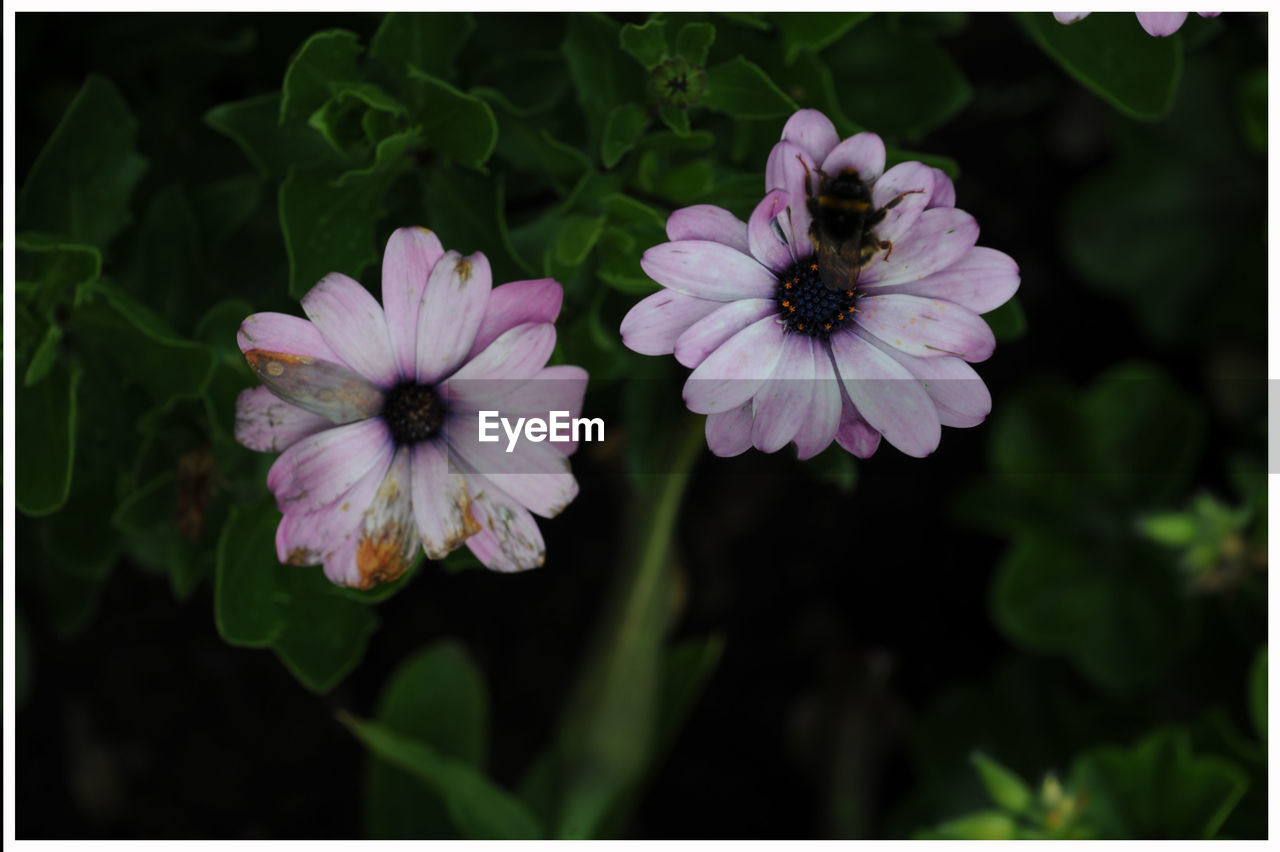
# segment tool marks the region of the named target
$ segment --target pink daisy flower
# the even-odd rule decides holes
[[[534,515],[554,517],[576,496],[578,488],[567,459],[575,443],[523,442],[509,455],[501,443],[479,443],[477,410],[494,409],[505,415],[546,417],[549,410],[580,412],[588,376],[577,366],[545,366],[555,343],[554,323],[562,302],[562,287],[552,279],[517,281],[494,288],[487,257],[444,250],[438,238],[426,229],[402,228],[390,237],[382,263],[382,306],[359,282],[337,272],[324,277],[301,301],[308,320],[280,313],[254,313],[243,322],[238,337],[239,347],[264,385],[242,392],[237,403],[236,439],[254,451],[281,452],[266,480],[283,515],[275,537],[280,561],[291,564],[321,564],[333,583],[365,589],[398,577],[412,563],[420,543],[429,558],[439,560],[465,542],[486,567],[505,572],[541,566],[546,553]]]
[[[1188,16],[1187,12],[1160,13],[1156,12],[1135,12],[1136,16],[1144,29],[1149,35],[1157,37],[1165,37],[1173,34],[1182,26]],[[1090,12],[1054,12],[1054,17],[1060,24],[1072,24],[1088,16]],[[1221,12],[1198,12],[1201,17],[1217,17]]]
[[[1018,266],[1003,252],[976,246],[978,226],[972,216],[954,207],[954,186],[942,171],[911,161],[885,171],[886,147],[877,135],[865,132],[841,141],[830,119],[813,109],[793,114],[769,157],[765,175],[769,192],[745,223],[719,207],[700,205],[675,211],[666,222],[670,241],[649,249],[641,259],[645,272],[665,289],[642,300],[622,320],[624,344],[643,355],[671,354],[693,371],[683,390],[689,409],[705,415],[708,446],[716,455],[735,456],[751,446],[768,453],[794,442],[800,458],[815,456],[834,441],[857,457],[870,457],[883,437],[905,454],[922,458],[938,447],[942,425],[965,427],[980,424],[992,407],[988,390],[969,363],[987,359],[995,347],[994,335],[980,315],[1011,299],[1019,284]],[[860,270],[855,284],[832,291],[822,283],[808,202],[820,192],[820,178],[850,172],[869,189],[870,210],[886,210],[864,247],[882,246]]]

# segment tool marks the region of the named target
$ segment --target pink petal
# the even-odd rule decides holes
[[[435,266],[427,283],[417,322],[417,380],[430,385],[452,374],[467,358],[482,322],[492,287],[492,276],[489,263],[484,254],[479,252],[465,257],[454,251],[447,251]]]
[[[778,451],[794,438],[802,424],[801,413],[809,410],[813,396],[814,362],[817,345],[813,339],[802,335],[785,335],[781,356],[772,376],[762,385],[753,398],[753,420],[752,441],[755,447],[766,454]]]
[[[237,334],[237,341],[242,353],[255,349],[338,363],[342,363],[342,359],[326,342],[314,324],[305,319],[281,313],[264,312],[251,315],[244,320]]]
[[[383,391],[355,371],[337,363],[251,348],[244,353],[249,365],[271,393],[285,401],[334,423],[342,424],[366,419],[380,413],[383,401]]]
[[[773,190],[756,206],[748,223],[748,236],[752,256],[769,269],[776,273],[783,273],[792,263],[792,257],[787,241],[780,236],[780,226],[775,221],[787,208],[790,196],[784,190]]]
[[[493,289],[490,293],[481,324],[466,358],[471,359],[503,333],[516,326],[527,323],[554,323],[558,316],[563,300],[563,288],[556,280],[549,278],[509,282]]]
[[[473,496],[473,509],[482,528],[480,532],[467,539],[467,545],[481,562],[489,569],[506,572],[520,571],[538,567],[545,563],[545,545],[539,529],[531,514],[485,477],[478,475],[467,476],[469,490]]]
[[[983,314],[995,309],[1012,298],[1020,283],[1019,270],[1015,261],[1004,253],[987,247],[975,246],[958,260],[945,268],[921,280],[902,284],[869,288],[869,292],[876,294],[901,293],[946,300],[963,306],[976,313]]]
[[[886,285],[918,280],[947,267],[965,255],[976,243],[979,230],[976,222],[971,215],[955,208],[938,208],[924,211],[909,232],[894,244],[893,250],[876,256],[861,272],[859,284],[865,286],[873,284]]]
[[[881,433],[873,428],[857,411],[846,394],[842,393],[842,406],[840,419],[835,439],[839,446],[859,458],[870,458],[878,448],[881,438]]]
[[[384,251],[382,270],[382,298],[388,332],[400,378],[416,376],[416,363],[418,319],[421,302],[431,271],[445,252],[436,234],[424,228],[400,228],[393,232]]]
[[[588,375],[584,368],[567,365],[558,365],[544,368],[531,379],[520,384],[509,392],[493,400],[493,407],[508,417],[535,417],[550,419],[551,411],[568,412],[568,418],[577,418],[581,416]],[[578,443],[571,440],[551,444],[566,457],[576,451]]]
[[[773,372],[782,351],[783,327],[774,316],[770,316],[756,322],[730,339],[701,363],[685,383],[683,394],[687,407],[694,412],[708,414],[732,409],[747,401]]]
[[[550,323],[530,323],[517,326],[503,333],[484,350],[466,363],[450,376],[447,388],[443,389],[447,397],[451,393],[450,388],[480,381],[489,382],[521,382],[533,377],[543,368],[555,345],[555,329]]]
[[[291,511],[284,514],[277,529],[276,542],[278,558],[283,563],[295,565],[321,564],[328,560],[334,552],[355,537],[356,531],[365,512],[372,503],[392,461],[390,454],[386,459],[370,468],[353,486],[330,503],[312,511]]]
[[[644,298],[633,307],[623,319],[620,329],[624,345],[636,352],[646,355],[663,355],[672,354],[676,340],[694,323],[722,306],[723,302],[701,299],[665,288]]]
[[[817,109],[800,109],[788,120],[783,129],[781,139],[797,145],[808,154],[812,162],[822,162],[829,152],[840,143],[839,136],[831,120]]]
[[[753,403],[749,400],[738,407],[726,411],[707,415],[705,430],[708,447],[714,455],[721,457],[731,457],[739,455],[751,446],[752,437]]]
[[[897,205],[886,211],[884,219],[874,228],[877,238],[894,242],[901,240],[917,221],[927,206],[933,193],[934,183],[933,169],[918,162],[905,162],[892,167],[877,180],[872,188],[872,202],[876,210],[885,207],[897,199]]]
[[[1160,13],[1156,12],[1137,12],[1136,15],[1141,25],[1151,36],[1162,37],[1171,35],[1181,27],[1187,16],[1187,12]]]
[[[775,145],[771,151],[766,166],[766,185],[770,190],[783,189],[789,196],[788,214],[790,229],[787,234],[792,255],[797,258],[806,257],[813,252],[809,231],[812,219],[807,206],[808,200],[817,194],[820,175],[814,162],[806,151],[796,144],[784,141]]]
[[[687,295],[722,302],[744,298],[772,296],[776,286],[776,276],[752,257],[720,243],[700,240],[687,240],[660,244],[647,250],[641,258],[642,268],[652,279],[669,288]]]
[[[578,494],[578,485],[570,470],[568,460],[549,439],[535,441],[523,435],[518,439],[513,452],[506,452],[509,440],[503,429],[497,429],[498,441],[481,443],[478,439],[478,417],[468,414],[451,419],[449,430],[449,447],[456,467],[468,473],[481,473],[518,503],[538,515],[549,518],[557,516]],[[517,428],[513,414],[504,411],[500,414],[511,422],[512,428]]]
[[[858,301],[855,322],[862,328],[906,353],[920,357],[938,357],[944,355],[956,355],[970,361],[982,361],[990,357],[995,347],[994,333],[979,315],[954,303],[905,294],[863,297]]]
[[[1056,20],[1062,24],[1072,24],[1088,16],[1090,12],[1054,12],[1053,14]]]
[[[396,361],[393,355],[383,310],[375,298],[358,282],[340,273],[329,273],[302,298],[303,309],[333,350],[339,355],[342,362],[374,383],[386,388],[394,385],[399,377]]]
[[[725,209],[710,205],[695,205],[674,211],[667,220],[666,229],[669,239],[674,242],[693,240],[703,240],[721,243],[745,254],[749,252],[746,224]]]
[[[862,181],[869,183],[876,181],[884,171],[886,156],[885,144],[877,134],[864,132],[844,140],[831,151],[822,162],[821,171],[829,176],[835,176],[848,169],[854,170]]]
[[[921,359],[911,356],[882,344],[880,348],[909,370],[919,381],[934,402],[942,425],[960,428],[973,427],[983,422],[992,409],[991,394],[983,381],[969,364],[958,358],[950,357]]]
[[[418,540],[410,496],[411,465],[409,448],[402,448],[397,454],[371,503],[362,516],[356,530],[325,560],[324,570],[327,577],[336,584],[365,589],[396,579],[410,566],[418,548]]]
[[[445,443],[441,441],[426,441],[415,445],[412,450],[412,471],[411,490],[414,516],[418,532],[428,559],[440,560],[459,547],[470,536],[480,531],[480,525],[473,513],[471,500],[464,476],[450,471]]]
[[[339,498],[376,465],[386,463],[394,451],[394,445],[389,432],[380,417],[335,427],[298,441],[283,452],[269,470],[267,482],[282,512],[315,511]]]
[[[280,452],[299,440],[331,427],[333,423],[326,418],[294,406],[278,398],[265,385],[242,391],[237,398],[236,411],[235,437],[238,442],[251,449],[263,452]]]
[[[675,356],[680,363],[689,368],[696,368],[714,351],[735,335],[750,325],[778,311],[773,299],[744,299],[735,302],[721,303],[719,309],[695,323],[677,339],[674,350]]]
[[[884,435],[889,442],[907,455],[922,457],[934,451],[940,440],[940,422],[933,402],[909,371],[883,352],[853,333],[842,332],[832,336],[831,344],[837,370],[849,398],[869,425]]]
[[[932,168],[934,180],[934,190],[926,209],[941,207],[954,207],[956,198],[954,185],[949,176],[942,169]]]
[[[814,349],[814,370],[813,393],[809,409],[794,438],[799,459],[803,460],[817,455],[829,446],[834,438],[841,421],[842,391],[826,344],[815,344]]]

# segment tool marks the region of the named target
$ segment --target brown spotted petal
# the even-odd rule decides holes
[[[325,561],[325,573],[333,582],[361,589],[368,589],[400,577],[410,566],[418,548],[418,537],[411,504],[410,450],[402,448],[396,454],[372,501],[355,530]]]
[[[381,389],[350,369],[337,363],[305,356],[250,348],[244,354],[250,366],[270,391],[278,397],[302,409],[326,418],[338,425],[366,419],[377,414],[382,408],[383,393]]]

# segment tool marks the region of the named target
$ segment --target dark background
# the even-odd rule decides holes
[[[726,653],[667,758],[660,762],[626,837],[821,837],[842,829],[869,836],[897,836],[951,815],[922,804],[920,757],[912,738],[949,727],[947,697],[985,683],[1012,664],[1023,680],[1022,712],[1039,726],[1039,753],[1000,755],[1034,781],[1096,742],[1128,743],[1154,722],[1191,722],[1224,696],[1238,696],[1228,711],[1244,727],[1247,657],[1215,633],[1232,611],[1207,605],[1204,642],[1159,689],[1132,700],[1102,697],[1063,660],[1025,655],[1002,638],[989,617],[989,584],[1006,542],[954,522],[956,496],[985,469],[986,427],[945,431],[940,450],[925,462],[905,457],[886,444],[858,469],[853,492],[797,474],[790,451],[720,461],[704,454],[685,499],[678,532],[683,608],[676,635],[724,634]],[[106,584],[95,620],[74,640],[57,638],[42,618],[32,575],[42,557],[27,548],[19,588],[34,660],[34,689],[18,716],[17,822],[21,837],[353,837],[362,834],[358,795],[366,756],[333,716],[340,707],[367,716],[388,676],[406,655],[436,637],[459,636],[484,671],[491,693],[492,774],[512,787],[551,732],[605,594],[627,488],[614,456],[588,446],[573,460],[582,495],[558,521],[543,526],[551,558],[546,569],[519,576],[426,569],[377,611],[381,624],[360,667],[326,697],[307,692],[269,652],[228,647],[215,632],[211,584],[178,604],[164,582],[122,563]],[[1242,442],[1232,423],[1210,410],[1211,387],[1223,374],[1204,338],[1154,341],[1139,328],[1131,301],[1082,287],[1062,249],[1061,213],[1074,186],[1113,157],[1121,132],[1112,109],[1065,75],[1003,15],[973,15],[963,31],[943,42],[976,91],[971,107],[912,147],[953,157],[963,167],[957,202],[983,225],[981,244],[1000,248],[1019,261],[1028,332],[980,367],[997,406],[1019,385],[1049,374],[1084,386],[1109,364],[1136,357],[1160,363],[1209,410],[1207,451],[1197,466],[1196,484],[1226,494],[1223,454]],[[314,30],[343,26],[369,41],[378,15],[19,15],[17,22],[17,171],[20,181],[86,73],[100,72],[116,83],[140,119],[139,150],[153,163],[139,194],[183,170],[230,168],[241,154],[199,121],[209,107],[277,88],[291,53]],[[1227,292],[1249,316],[1217,336],[1233,340],[1237,380],[1263,376],[1262,275]],[[1228,16],[1231,55],[1265,59],[1261,16]],[[1092,703],[1092,723],[1068,732],[1050,718],[1064,694]],[[188,51],[194,43],[234,42],[248,31],[254,47],[225,60]],[[1259,216],[1266,199],[1260,187],[1246,214]],[[955,717],[956,739],[967,737],[968,718]]]

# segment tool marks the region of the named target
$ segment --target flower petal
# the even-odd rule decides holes
[[[392,458],[389,454],[384,460],[373,466],[345,492],[328,504],[313,511],[289,511],[284,514],[277,529],[276,542],[278,558],[282,563],[296,565],[323,564],[336,551],[353,539],[364,514],[371,504],[391,464]]]
[[[733,336],[755,322],[778,311],[773,299],[744,299],[733,302],[719,304],[720,308],[692,325],[677,339],[674,349],[675,358],[686,367],[696,368],[713,352]]]
[[[794,438],[799,460],[810,458],[826,449],[834,438],[841,421],[842,391],[826,345],[818,344],[814,346],[814,369],[813,392],[809,409]]]
[[[866,296],[858,301],[855,322],[862,328],[903,351],[919,357],[938,357],[944,355],[956,355],[970,361],[983,361],[990,357],[995,347],[995,338],[990,328],[979,315],[954,303],[905,294]]]
[[[492,276],[488,259],[480,252],[465,257],[454,251],[447,251],[435,266],[427,283],[418,318],[417,351],[417,378],[420,382],[432,384],[450,375],[464,363],[480,328],[492,288]]]
[[[509,417],[536,417],[549,419],[552,412],[567,412],[567,418],[577,418],[581,416],[585,392],[589,378],[585,369],[569,365],[557,365],[544,368],[532,378],[494,401],[494,407]],[[577,450],[578,441],[555,442],[551,445],[566,457]]]
[[[389,459],[395,448],[389,432],[380,417],[331,428],[298,441],[283,452],[269,470],[267,482],[282,512],[313,511],[331,503],[345,493],[374,466]]]
[[[865,421],[905,454],[917,457],[926,456],[937,448],[940,438],[940,422],[932,401],[916,379],[904,367],[856,334],[847,332],[834,335],[830,341],[837,370],[849,398]]]
[[[1149,35],[1156,37],[1162,37],[1172,35],[1181,27],[1187,16],[1188,12],[1172,12],[1168,13],[1152,12],[1137,12],[1136,15],[1140,24]]]
[[[385,313],[387,329],[400,378],[413,377],[416,373],[418,319],[421,302],[431,272],[445,252],[436,234],[424,228],[398,228],[390,237],[384,252],[382,270],[382,301]]]
[[[785,335],[781,355],[772,377],[762,385],[753,398],[753,419],[752,444],[761,451],[769,454],[778,451],[793,439],[803,423],[803,415],[810,407],[813,395],[815,340],[804,335]]]
[[[641,266],[649,277],[666,287],[688,295],[721,302],[744,298],[771,296],[776,288],[776,276],[748,254],[720,243],[701,240],[686,240],[660,244],[647,250],[641,258]]]
[[[793,143],[784,141],[775,145],[769,155],[766,166],[766,185],[769,190],[780,189],[786,191],[790,199],[788,214],[790,229],[787,235],[793,256],[797,258],[806,257],[814,252],[809,234],[812,219],[808,209],[808,200],[817,195],[819,175],[815,162],[804,149]]]
[[[301,304],[304,311],[343,363],[372,382],[383,387],[391,387],[399,378],[382,306],[362,285],[341,273],[329,273],[303,297]]]
[[[441,390],[449,397],[450,389],[479,381],[490,382],[521,382],[533,377],[544,367],[554,348],[556,336],[554,326],[548,323],[527,323],[515,327],[503,333],[480,353],[466,363],[450,376],[447,386]]]
[[[468,487],[472,494],[475,513],[482,528],[480,532],[467,539],[467,545],[481,562],[489,569],[506,572],[520,571],[538,567],[545,563],[545,545],[540,531],[531,514],[485,477],[478,475],[467,476]]]
[[[672,354],[676,340],[694,323],[723,306],[723,302],[701,299],[665,288],[646,297],[632,307],[622,321],[620,329],[624,345],[636,352],[646,355],[663,355]]]
[[[928,209],[939,207],[955,207],[955,189],[954,184],[948,175],[940,169],[933,167],[934,187],[932,195],[927,206]]]
[[[753,411],[752,401],[748,400],[738,407],[722,412],[710,414],[706,417],[705,431],[708,447],[714,455],[721,457],[731,457],[739,455],[751,446]]]
[[[774,316],[769,316],[756,322],[731,338],[703,361],[694,371],[685,384],[683,394],[687,407],[697,413],[710,414],[735,408],[752,397],[760,386],[771,375],[781,355],[783,339],[783,327]]]
[[[868,291],[875,294],[900,293],[947,300],[980,314],[986,313],[1009,301],[1020,285],[1019,269],[1015,261],[1005,253],[987,247],[975,246],[956,262],[918,281],[872,288]]]
[[[835,439],[839,446],[859,458],[870,458],[878,448],[881,438],[881,433],[872,427],[858,412],[846,394],[842,393],[842,404],[841,415]]]
[[[748,223],[748,234],[751,255],[763,265],[775,273],[783,273],[792,263],[792,255],[788,246],[789,234],[785,239],[780,236],[779,226],[775,220],[786,211],[790,197],[785,190],[772,190],[755,208]]]
[[[441,441],[425,441],[413,446],[411,491],[415,523],[427,557],[439,561],[463,544],[468,537],[480,531],[480,525],[474,515],[465,477],[450,471],[446,445]]]
[[[747,225],[727,210],[713,205],[695,205],[674,211],[668,218],[666,226],[667,235],[671,241],[704,240],[717,242],[738,250],[744,254],[749,252]]]
[[[376,415],[382,409],[383,391],[354,371],[337,363],[258,349],[245,351],[246,361],[270,392],[280,399],[334,423],[341,424],[363,420]]]
[[[808,154],[812,162],[822,162],[831,150],[839,144],[840,138],[832,122],[825,114],[813,109],[801,109],[792,115],[783,128],[781,139],[797,145]]]
[[[513,452],[507,452],[508,437],[499,430],[498,441],[481,443],[478,439],[478,417],[467,414],[452,417],[448,430],[450,451],[456,468],[466,472],[482,474],[520,504],[536,514],[549,518],[557,516],[578,494],[578,484],[570,471],[568,459],[548,438],[537,442],[524,435],[517,439]],[[502,416],[511,419],[512,415],[501,411]],[[518,429],[518,420],[511,425]]]
[[[895,244],[892,251],[878,256],[861,271],[859,285],[868,286],[873,284],[886,285],[918,280],[947,267],[961,258],[976,244],[979,228],[972,215],[955,208],[937,208],[923,212],[908,233]]]
[[[871,183],[879,179],[884,171],[886,156],[885,146],[881,138],[874,133],[863,132],[844,140],[831,150],[821,164],[822,172],[830,176],[835,176],[848,169],[854,170],[863,182]]]
[[[237,341],[242,353],[255,349],[338,363],[343,360],[326,342],[314,324],[303,318],[275,312],[264,312],[251,315],[243,321],[237,335]]]
[[[411,450],[406,447],[398,450],[369,508],[363,515],[356,552],[357,582],[347,584],[364,589],[395,580],[410,567],[419,547],[419,537],[411,501],[412,481]]]
[[[1054,12],[1053,16],[1059,23],[1067,25],[1074,23],[1088,16],[1090,12]]]
[[[872,204],[878,210],[896,201],[895,206],[885,211],[885,217],[875,228],[876,238],[893,242],[902,239],[919,218],[928,204],[934,189],[933,169],[919,162],[905,162],[892,167],[877,180],[872,188]]]
[[[238,442],[251,449],[263,452],[280,452],[299,440],[331,427],[333,423],[326,418],[297,407],[282,400],[264,386],[243,390],[237,398],[236,411],[235,437]]]
[[[467,356],[467,360],[478,354],[503,333],[516,326],[527,323],[554,323],[559,314],[563,299],[563,288],[554,278],[512,281],[492,289],[479,328]]]
[[[934,402],[942,425],[961,428],[973,427],[983,422],[992,409],[992,401],[989,390],[973,368],[963,360],[955,357],[917,358],[871,338],[864,338],[902,364],[917,379]]]

